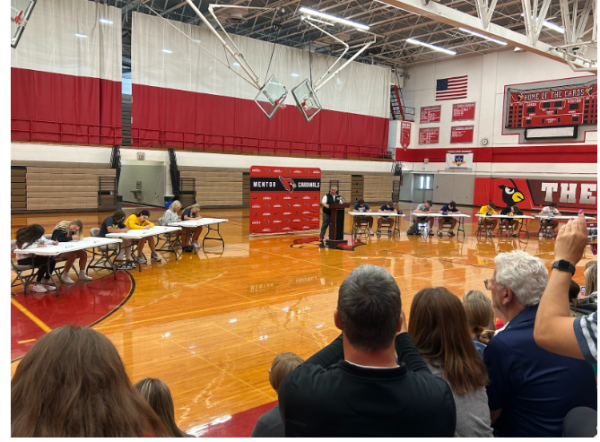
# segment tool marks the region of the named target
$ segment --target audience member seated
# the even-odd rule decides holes
[[[344,332],[330,344],[318,352],[284,378],[278,391],[280,411],[285,425],[285,436],[316,437],[453,437],[456,426],[456,410],[451,389],[446,382],[432,374],[407,333],[405,320],[401,308],[400,291],[394,278],[381,267],[364,265],[354,269],[340,285],[337,309],[334,313],[335,326]],[[395,361],[398,354],[399,364]]]
[[[499,254],[495,259],[496,266],[492,279],[485,280],[486,288],[491,291],[493,304],[509,322],[506,328],[491,339],[484,353],[484,361],[488,369],[490,383],[487,388],[489,405],[495,435],[501,437],[560,437],[562,433],[562,422],[568,411],[578,406],[596,407],[596,383],[592,368],[585,362],[551,353],[539,347],[534,340],[534,325],[540,299],[548,282],[548,272],[543,261],[522,251]],[[567,289],[563,292],[568,309],[567,295],[568,282]]]
[[[411,306],[408,332],[415,345],[423,357],[432,373],[448,382],[453,392],[457,412],[455,437],[492,437],[492,431],[485,387],[488,382],[487,370],[473,343],[469,332],[467,319],[459,298],[443,287],[422,289],[414,297]]]
[[[371,208],[363,199],[359,199],[355,204],[352,211],[359,212],[371,212]],[[374,234],[372,230],[373,223],[374,221],[372,216],[355,216],[354,221],[355,225],[360,221],[366,221],[368,224],[368,231],[370,235]]]
[[[494,335],[494,314],[490,302],[477,297],[472,297],[462,303],[465,311],[469,327],[469,332],[477,350],[482,358],[486,347],[490,340]]]
[[[286,375],[304,362],[304,360],[295,354],[290,352],[278,354],[274,359],[269,370],[269,381],[274,390],[277,392],[282,381]],[[274,408],[259,417],[252,432],[251,437],[285,437],[284,428],[279,408],[279,403]]]
[[[63,272],[61,276],[61,282],[68,284],[74,284],[74,282],[69,276],[69,272],[76,259],[79,259],[79,267],[80,269],[78,277],[79,281],[91,281],[92,279],[85,272],[88,255],[84,249],[58,255],[57,257],[67,259],[64,265]],[[57,224],[52,234],[52,240],[60,242],[67,242],[82,240],[84,235],[83,228],[83,223],[78,219],[71,221],[62,221]]]
[[[51,275],[54,270],[56,263],[53,257],[50,259],[46,256],[39,256],[32,253],[16,253],[17,264],[24,265],[40,266],[36,275],[36,284],[31,288],[35,292],[46,292],[49,290],[56,290],[56,287],[52,283]],[[19,250],[32,249],[54,244],[58,244],[58,241],[44,238],[45,230],[40,224],[33,224],[20,228],[16,233],[16,245]]]
[[[166,436],[167,432],[159,418],[142,397],[132,387],[118,352],[109,339],[91,328],[75,326],[63,326],[41,336],[25,355],[16,369],[11,385],[11,437],[143,437]]]
[[[146,378],[137,382],[134,387],[147,402],[161,420],[166,430],[168,437],[193,437],[180,430],[175,422],[174,411],[174,405],[170,390],[166,384],[160,380],[153,378]]]
[[[584,273],[585,283],[585,293],[586,297],[595,294],[597,291],[597,261],[590,261],[586,264]]]
[[[487,303],[492,311],[493,311],[492,304],[490,297],[483,292],[479,290],[469,290],[464,294],[462,299],[463,303],[470,300],[475,299],[479,299]],[[494,331],[494,317],[487,328]],[[494,315],[497,313],[493,312]]]

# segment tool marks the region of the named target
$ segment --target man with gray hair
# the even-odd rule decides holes
[[[323,216],[322,217],[322,224],[319,241],[322,242],[324,241],[325,234],[331,223],[331,213],[330,204],[339,203],[339,197],[337,194],[337,187],[332,186],[329,193],[324,196],[321,202]]]
[[[543,261],[522,251],[499,254],[495,259],[496,267],[492,278],[484,281],[486,288],[491,291],[492,304],[509,322],[505,329],[490,341],[484,353],[484,361],[487,367],[490,380],[487,390],[494,435],[498,437],[561,437],[563,417],[574,407],[587,406],[596,409],[596,386],[595,377],[590,365],[585,362],[551,353],[539,347],[534,341],[533,332],[538,305],[548,282],[548,272]]]
[[[382,268],[371,265],[363,265],[354,269],[340,285],[337,308],[334,313],[334,324],[343,331],[340,336],[286,376],[281,383],[278,391],[280,412],[284,423],[286,437],[298,436],[303,437],[453,437],[456,424],[456,411],[452,393],[448,383],[432,374],[408,335],[401,306],[400,291],[393,277]]]

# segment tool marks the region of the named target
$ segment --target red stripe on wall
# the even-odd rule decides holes
[[[30,141],[100,145],[108,145],[121,144],[121,83],[97,78],[83,77],[17,68],[11,68],[11,141]]]
[[[446,154],[460,150],[473,152],[473,162],[478,163],[483,162],[492,163],[597,163],[597,145],[551,145],[546,146],[499,147],[495,148],[482,147],[468,148],[441,148],[409,149],[405,151],[401,149],[396,149],[396,160],[408,162],[422,162],[427,158],[432,162],[446,162]]]
[[[281,107],[270,121],[252,100],[133,84],[132,122],[132,145],[137,146],[181,146],[189,150],[219,149],[225,152],[231,151],[292,154],[299,153],[329,156],[333,158],[362,157],[384,157],[387,148],[389,124],[389,119],[327,110],[322,110],[309,124],[304,120],[299,110],[293,106]]]

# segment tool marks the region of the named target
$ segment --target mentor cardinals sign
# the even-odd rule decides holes
[[[314,230],[318,228],[319,223],[321,172],[318,168],[251,166],[250,171],[250,235],[288,233]]]

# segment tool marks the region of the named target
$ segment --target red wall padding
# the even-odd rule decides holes
[[[252,100],[133,84],[132,125],[132,145],[141,147],[162,146],[180,146],[187,149],[204,148],[244,151],[259,151],[263,153],[305,153],[339,158],[354,157],[384,157],[387,148],[389,124],[388,119],[327,110],[322,110],[309,124],[304,120],[299,110],[293,106],[281,107],[270,121]]]
[[[121,83],[97,78],[82,77],[16,68],[11,68],[11,141],[32,141],[97,145],[108,145],[121,144]]]

